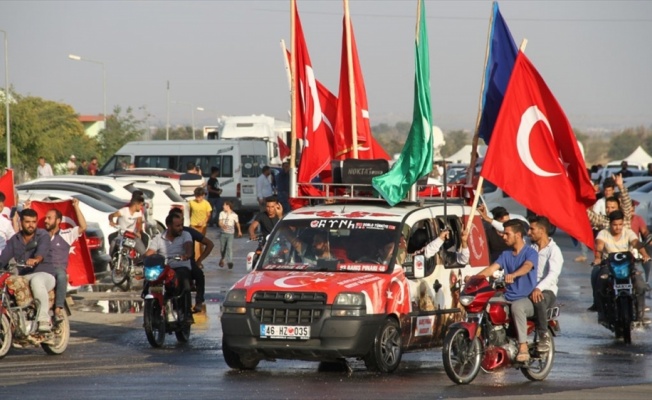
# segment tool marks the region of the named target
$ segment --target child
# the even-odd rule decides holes
[[[237,227],[237,237],[242,237],[242,234],[237,214],[232,209],[232,201],[225,201],[223,204],[223,210],[219,215],[219,226],[221,229],[221,236],[220,243],[221,259],[219,263],[220,267],[224,267],[224,261],[226,257],[228,269],[233,269],[232,254],[232,247],[235,230]]]
[[[205,193],[203,187],[198,187],[194,189],[194,193],[195,199],[189,201],[190,215],[190,226],[204,235],[206,234],[207,225],[211,214],[212,208],[209,202],[205,198]],[[202,252],[202,247],[201,243],[197,242],[195,244],[195,259],[199,258]]]

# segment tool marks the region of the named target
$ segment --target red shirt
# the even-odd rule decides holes
[[[632,216],[631,223],[631,229],[637,236],[642,237],[643,237],[643,228],[647,226],[644,220],[640,215],[635,214]]]

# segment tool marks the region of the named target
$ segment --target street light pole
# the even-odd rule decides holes
[[[93,60],[81,57],[77,55],[69,54],[68,58],[77,61],[84,61],[102,65],[103,81],[103,113],[105,124],[106,129],[107,108],[106,91],[106,74],[105,63],[101,61]]]
[[[0,30],[4,35],[4,47],[5,69],[5,90],[4,97],[6,117],[6,145],[7,149],[6,158],[6,167],[11,169],[11,136],[10,113],[9,71],[8,54],[8,35],[6,31]]]

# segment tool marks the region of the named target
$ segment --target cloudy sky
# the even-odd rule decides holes
[[[167,85],[170,81],[170,123],[191,123],[191,108],[202,107],[205,111],[195,111],[196,126],[213,124],[218,115],[265,114],[288,120],[289,93],[280,40],[290,38],[290,0],[136,1],[0,1],[0,29],[8,33],[10,83],[17,92],[71,104],[80,114],[100,114],[103,108],[102,65],[68,59],[69,53],[104,63],[106,74],[106,94],[109,111],[115,106],[147,107],[150,125],[166,124]],[[527,54],[547,82],[574,126],[581,128],[652,125],[652,1],[545,1],[501,1],[499,5],[517,43],[527,37]],[[466,1],[426,1],[431,64],[434,121],[445,129],[473,129],[476,118],[491,5],[490,0]],[[411,119],[413,97],[415,0],[350,0],[350,9],[367,90],[372,124]],[[298,6],[316,76],[336,94],[338,90],[342,19],[342,1],[298,0]],[[4,77],[4,61],[0,67]]]

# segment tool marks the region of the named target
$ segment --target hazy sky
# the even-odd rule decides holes
[[[10,82],[17,92],[71,104],[81,115],[102,113],[102,66],[68,59],[70,53],[105,63],[109,112],[115,105],[148,108],[151,125],[166,124],[166,81],[170,81],[170,98],[183,104],[170,104],[171,124],[191,122],[191,104],[206,111],[195,111],[196,126],[214,124],[218,115],[268,114],[288,121],[289,93],[280,40],[290,40],[290,0],[224,1],[4,1],[0,1],[0,29],[8,32]],[[572,124],[578,128],[651,125],[652,116],[652,1],[500,1],[501,10],[518,45],[523,37],[528,39],[526,52],[564,108]],[[475,124],[492,1],[444,1],[426,0],[434,119],[444,129],[472,129]],[[416,0],[350,0],[350,10],[367,90],[372,124],[411,119],[414,69],[414,39]],[[316,76],[337,95],[338,89],[342,26],[342,1],[297,0],[298,6]],[[0,81],[4,87],[4,59]]]

